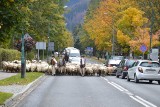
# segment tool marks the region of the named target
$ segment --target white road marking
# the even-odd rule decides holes
[[[140,100],[134,97],[135,96],[130,96],[132,99],[138,102],[146,107],[151,107]]]
[[[109,80],[103,77],[100,77],[103,79],[107,81],[108,83],[109,81]]]
[[[129,95],[129,97],[138,102],[146,107],[157,107],[157,106],[149,102],[138,96],[133,94],[123,87],[114,82],[111,82],[107,79],[103,77],[100,77],[109,83],[111,85],[120,91],[125,93],[125,94]]]
[[[128,90],[117,84],[113,82],[112,81],[113,84],[125,91],[129,91]]]
[[[157,106],[149,102],[138,96],[135,97],[142,101],[153,107],[157,107]]]
[[[121,91],[125,91],[123,90],[112,83],[111,82],[107,82],[116,88],[117,89]]]
[[[133,96],[134,94],[128,91],[129,92],[124,92],[130,96]]]

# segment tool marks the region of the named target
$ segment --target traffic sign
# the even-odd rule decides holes
[[[145,50],[146,52],[147,50],[146,44],[145,46],[144,44],[140,46],[140,52],[141,50],[144,54]]]

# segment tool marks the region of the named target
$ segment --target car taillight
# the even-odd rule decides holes
[[[143,70],[140,66],[138,69],[139,72],[143,73]]]
[[[128,70],[128,67],[124,67],[123,70],[126,71]]]

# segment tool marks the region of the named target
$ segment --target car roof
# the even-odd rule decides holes
[[[143,62],[159,62],[157,61],[147,60],[143,60],[141,59],[136,61]]]

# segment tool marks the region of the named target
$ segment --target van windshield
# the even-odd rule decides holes
[[[71,53],[70,52],[69,57],[80,57],[80,53]]]
[[[123,56],[111,56],[111,59],[118,60],[122,60],[123,58]]]

